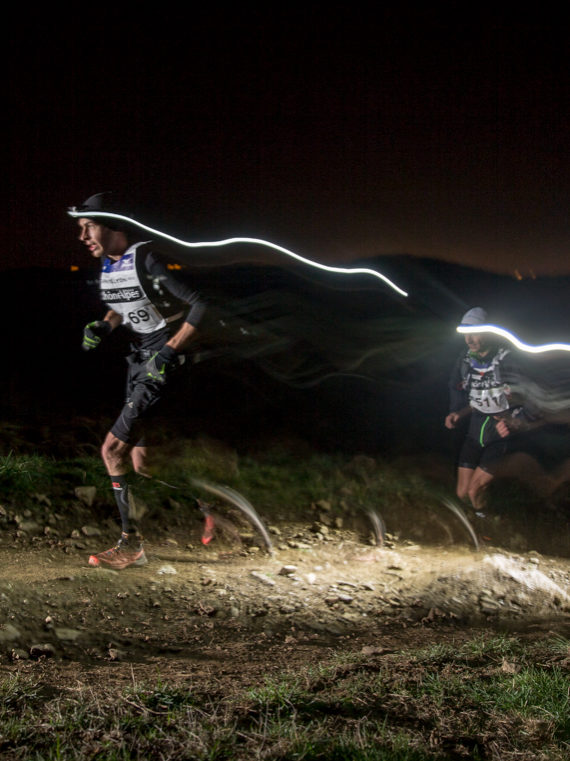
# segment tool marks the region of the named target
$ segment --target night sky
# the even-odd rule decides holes
[[[64,209],[103,189],[129,194],[150,222],[195,240],[214,240],[230,236],[262,237],[320,261],[339,262],[397,253],[436,258],[503,273],[570,274],[570,168],[568,144],[570,109],[568,23],[554,12],[491,10],[457,9],[457,16],[427,9],[410,12],[383,8],[372,14],[362,8],[240,11],[214,6],[176,12],[170,4],[150,11],[85,10],[56,17],[40,10],[16,19],[9,35],[6,80],[8,107],[7,209],[2,267],[45,265],[67,267],[85,255],[74,241],[75,230]]]

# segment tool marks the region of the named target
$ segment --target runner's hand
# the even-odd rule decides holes
[[[445,427],[449,429],[455,429],[461,418],[457,411],[452,413],[448,414],[445,420]]]
[[[112,329],[110,322],[102,320],[89,323],[85,326],[83,333],[82,349],[85,351],[89,351],[98,347],[102,339],[110,333]]]
[[[171,347],[166,344],[145,363],[146,377],[151,379],[156,382],[161,383],[165,383],[169,375],[181,364],[180,357],[176,351]]]
[[[523,428],[525,422],[519,418],[513,417],[508,418],[504,417],[494,416],[497,421],[496,426],[497,431],[502,438],[505,438],[511,434],[520,432]]]

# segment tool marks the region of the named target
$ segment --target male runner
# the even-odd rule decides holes
[[[475,508],[481,508],[483,491],[493,478],[493,468],[513,447],[514,434],[529,428],[529,423],[533,418],[514,397],[511,387],[520,383],[520,370],[515,361],[511,350],[500,345],[495,335],[488,333],[477,333],[477,326],[489,325],[487,313],[480,307],[475,307],[462,316],[461,327],[473,327],[473,332],[464,334],[468,352],[463,352],[456,363],[450,378],[450,411],[445,420],[445,426],[449,429],[455,429],[462,420],[470,416],[467,434],[459,453],[456,492],[460,500],[468,497]]]
[[[145,477],[147,446],[144,436],[145,425],[156,412],[164,398],[174,392],[177,377],[205,309],[202,297],[170,269],[163,257],[152,250],[152,243],[137,240],[129,230],[108,218],[103,222],[91,213],[125,211],[113,207],[112,193],[99,193],[88,198],[81,206],[69,209],[78,217],[79,239],[94,257],[101,260],[100,296],[107,309],[104,318],[85,325],[82,345],[84,350],[94,350],[114,329],[121,326],[129,331],[132,351],[127,358],[128,366],[126,401],[118,417],[107,434],[101,449],[102,458],[111,481],[121,520],[122,532],[118,543],[109,550],[90,556],[89,565],[118,569],[147,563],[142,537],[130,504],[127,474],[131,469]]]

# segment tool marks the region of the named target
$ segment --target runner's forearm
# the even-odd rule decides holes
[[[122,316],[118,313],[113,310],[109,310],[105,315],[103,319],[111,324],[113,330],[121,324],[122,320]]]
[[[196,332],[196,328],[185,321],[176,333],[167,341],[167,345],[176,351],[181,352],[185,350],[194,338]]]

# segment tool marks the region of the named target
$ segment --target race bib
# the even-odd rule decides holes
[[[101,274],[100,286],[102,299],[108,307],[121,315],[124,325],[141,334],[151,333],[165,326],[167,322],[150,300],[143,287],[138,274],[135,263],[135,250],[126,253],[118,262],[106,261]]]

